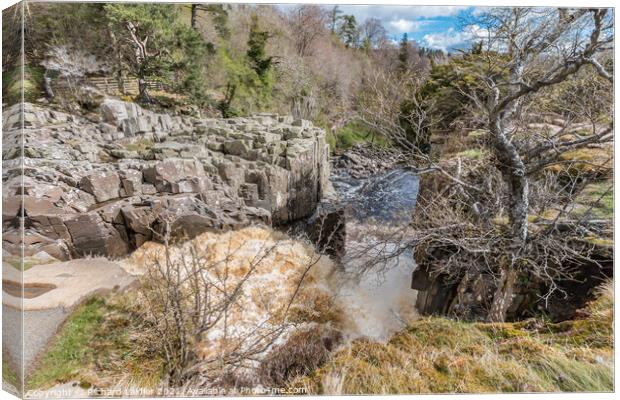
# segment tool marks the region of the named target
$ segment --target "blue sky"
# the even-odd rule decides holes
[[[472,34],[462,26],[461,19],[478,10],[474,7],[462,6],[399,6],[377,5],[338,5],[344,14],[353,14],[360,25],[365,19],[373,17],[379,19],[388,31],[390,37],[397,42],[406,31],[409,38],[416,41],[422,46],[449,51],[468,48]],[[284,9],[294,5],[279,5]],[[334,6],[324,5],[328,10]]]
[[[344,5],[339,7],[346,14],[354,14],[359,24],[367,18],[374,17],[380,19],[392,39],[399,40],[406,31],[409,38],[414,40],[423,46],[449,51],[460,48],[468,48],[471,35],[462,25],[461,20],[476,10],[472,7],[454,6],[390,6],[376,5],[365,6]]]

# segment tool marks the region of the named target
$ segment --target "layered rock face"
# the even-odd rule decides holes
[[[102,104],[98,120],[71,115],[27,104],[23,104],[23,183],[20,150],[22,138],[20,104],[4,111],[3,192],[3,249],[15,254],[19,252],[20,196],[23,192],[23,211],[25,215],[25,254],[30,255],[43,251],[59,259],[66,259],[92,254],[114,257],[123,255],[167,231],[174,237],[193,237],[205,231],[235,228],[255,222],[280,224],[309,216],[329,186],[328,148],[323,131],[306,121],[272,114],[263,114],[245,118],[221,119],[204,119],[158,114],[119,100],[108,99]]]

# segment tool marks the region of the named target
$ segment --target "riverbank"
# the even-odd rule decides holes
[[[557,324],[540,319],[533,319],[516,323],[491,324],[485,323],[472,323],[435,317],[420,319],[392,337],[387,345],[361,340],[335,353],[327,363],[308,376],[293,380],[289,385],[307,387],[308,393],[321,395],[362,394],[476,393],[519,392],[610,392],[614,389],[613,310],[613,284],[607,283],[597,291],[597,299],[582,310],[580,319]]]

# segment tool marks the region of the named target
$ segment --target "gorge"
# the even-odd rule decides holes
[[[614,391],[614,12],[613,8],[471,7],[364,5],[69,2],[23,1],[3,12],[3,195],[3,389],[27,398],[52,397],[349,394]]]

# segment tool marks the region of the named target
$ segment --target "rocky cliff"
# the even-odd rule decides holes
[[[3,249],[18,255],[20,237],[19,232],[20,196],[22,192],[25,218],[25,255],[31,255],[43,251],[59,259],[95,254],[113,257],[124,255],[167,229],[176,237],[192,237],[207,230],[241,227],[254,222],[279,224],[309,216],[329,186],[329,166],[324,131],[303,120],[271,114],[261,114],[246,118],[206,119],[159,114],[119,100],[108,99],[103,102],[97,115],[86,117],[67,114],[25,103],[21,114],[19,104],[4,111],[3,188]],[[23,183],[20,149],[23,137]],[[22,114],[24,130],[20,130]]]

